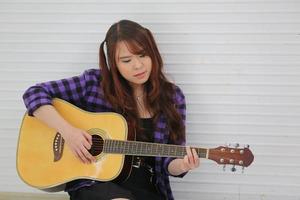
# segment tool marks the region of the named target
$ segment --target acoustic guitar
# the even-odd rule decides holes
[[[128,138],[128,133],[129,129],[125,118],[121,115],[112,112],[94,113],[85,111],[61,99],[54,99],[52,103],[56,109],[68,122],[92,135],[92,148],[88,151],[96,158],[96,162],[89,164],[84,164],[75,156],[64,142],[61,134],[46,125],[35,117],[32,117],[25,113],[20,130],[17,152],[17,170],[20,177],[24,182],[31,186],[42,190],[51,191],[60,191],[64,189],[65,183],[77,179],[89,179],[101,181],[123,181],[130,175],[133,156],[184,157],[186,150],[184,146],[134,141],[134,138]],[[254,157],[251,151],[248,147],[241,148],[235,147],[220,146],[212,149],[192,147],[196,150],[200,158],[204,158],[216,161],[219,164],[247,167],[252,163]]]

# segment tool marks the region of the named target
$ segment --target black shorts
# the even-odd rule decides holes
[[[151,174],[145,169],[141,168],[132,168],[132,173],[128,180],[120,184],[112,182],[98,182],[91,186],[83,187],[75,191],[69,192],[70,198],[72,200],[110,200],[116,198],[124,198],[132,200],[162,200],[164,199],[156,187],[151,180],[152,180]]]

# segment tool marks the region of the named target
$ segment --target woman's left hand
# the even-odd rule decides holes
[[[198,155],[195,149],[191,149],[191,148],[187,146],[186,149],[187,155],[184,156],[181,168],[182,168],[182,170],[186,172],[190,170],[192,170],[198,167],[199,167],[200,163],[200,160]]]

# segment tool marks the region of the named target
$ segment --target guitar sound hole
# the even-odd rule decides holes
[[[103,148],[103,139],[98,135],[92,135],[92,146],[90,150],[88,151],[92,154],[90,155],[96,156],[100,154],[102,152]]]

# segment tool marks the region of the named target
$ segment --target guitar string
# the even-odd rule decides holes
[[[124,144],[118,146],[122,146],[122,148],[126,148],[126,147],[130,148],[132,147],[139,148],[144,148],[142,147],[138,147],[138,143],[130,143],[132,144],[128,143],[124,143]],[[174,148],[185,149],[185,147],[183,146],[171,146],[165,145],[167,146],[163,146],[163,148]],[[99,144],[96,143],[91,146],[96,147],[101,147],[109,145],[111,145],[113,144],[106,144],[106,145],[102,143],[100,144]],[[147,145],[154,145],[159,146],[162,144],[152,143],[143,143],[142,145],[146,146]],[[201,148],[191,147],[194,149],[201,151],[201,150],[198,150]],[[118,144],[114,144],[113,147],[114,145],[113,149],[114,148],[119,145]],[[204,149],[202,150],[204,151],[206,150]],[[143,147],[146,148],[148,147]]]
[[[145,154],[149,152],[149,149],[145,148],[136,148],[135,151],[133,150],[132,146],[127,146],[122,148],[114,146],[109,148],[106,150],[110,150],[110,152],[123,152],[125,151],[130,152],[131,149],[131,152],[138,152],[142,154]],[[159,149],[161,150],[151,148],[150,151],[155,152],[163,152],[160,154],[171,155],[178,155],[182,156],[186,154],[184,147],[176,147],[177,149],[172,151],[172,150],[168,149],[166,153],[166,149]],[[92,150],[99,151],[103,150],[103,146],[105,145],[100,145],[98,146],[94,146],[94,149]],[[204,153],[206,152],[198,152],[197,150],[198,154]],[[146,151],[146,152],[143,151],[147,150]],[[153,154],[155,154],[154,152]]]
[[[175,155],[181,154],[179,155],[181,156],[186,154],[185,147],[179,146],[171,146],[165,145],[170,148],[166,149],[163,145],[163,148],[160,148],[160,151],[154,146],[154,148],[150,147],[150,149],[146,147],[142,148],[144,147],[137,146],[138,143],[127,143],[128,144],[127,146],[125,142],[122,147],[117,147],[118,144],[116,144],[112,147],[110,147],[107,149],[114,152],[117,151],[117,152],[124,151],[129,151],[134,149],[132,148],[135,148],[135,152],[146,153],[142,151],[144,150],[158,152],[162,152],[167,154],[168,155],[173,155],[175,152]],[[104,142],[97,144],[100,141],[96,138],[92,138],[92,141],[96,143],[91,147],[93,147],[95,151],[100,151],[104,149],[103,147],[105,146]],[[202,152],[200,148],[195,148],[195,149],[200,156],[201,153],[205,154],[206,152],[205,148],[204,150],[203,148]],[[146,143],[142,142],[142,144],[147,145],[149,144],[152,145],[157,143]],[[112,144],[106,144],[107,146],[110,145],[114,145]],[[113,139],[112,142],[113,143],[114,143]],[[170,150],[171,147],[171,149],[174,148],[172,149],[174,150]],[[165,152],[168,151],[169,153]],[[156,144],[159,145],[161,144]],[[175,147],[175,151],[174,149]]]

